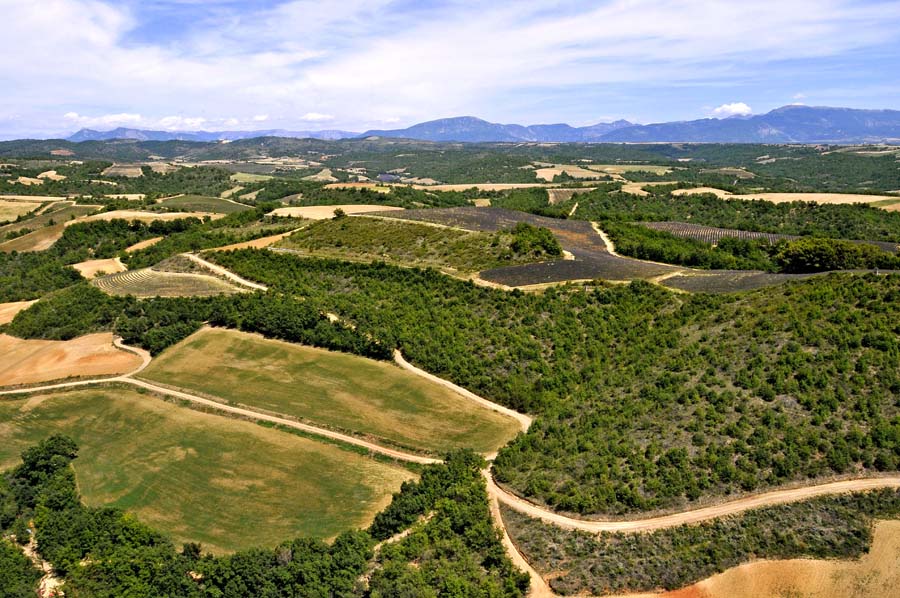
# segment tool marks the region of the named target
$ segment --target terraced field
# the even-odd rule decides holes
[[[334,429],[361,434],[398,446],[439,453],[454,447],[470,447],[483,452],[493,452],[512,438],[520,428],[514,419],[475,404],[452,391],[384,362],[268,339],[238,331],[208,328],[203,329],[161,354],[139,377],[243,405],[250,408],[281,414]]]
[[[75,467],[79,488],[89,506],[111,505],[129,510],[142,522],[170,535],[175,542],[201,542],[205,551],[225,552],[257,546],[273,546],[284,540],[302,536],[330,538],[347,529],[368,525],[376,512],[385,506],[404,480],[414,477],[410,472],[331,445],[247,422],[184,408],[124,386],[39,395],[0,401],[0,468],[4,469],[17,463],[20,451],[53,433],[64,433],[74,438],[81,449]]]
[[[177,297],[208,296],[244,292],[244,290],[221,279],[209,275],[188,273],[162,272],[149,268],[144,268],[115,274],[94,279],[91,283],[110,295],[132,295],[139,298],[154,297]]]

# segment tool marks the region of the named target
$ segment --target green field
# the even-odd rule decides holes
[[[273,179],[274,177],[269,175],[265,175],[242,172],[239,172],[231,175],[230,180],[239,183],[254,183],[267,181]]]
[[[365,526],[412,474],[402,468],[386,465],[337,447],[240,420],[194,411],[120,386],[0,401],[0,470],[16,465],[21,450],[52,433],[62,432],[73,437],[82,450],[75,466],[79,487],[89,506],[110,505],[130,510],[142,521],[170,535],[177,542],[200,541],[207,550],[230,551],[255,546],[270,546],[297,536],[329,538],[349,528]]]
[[[469,447],[482,452],[492,452],[514,437],[519,427],[513,419],[479,406],[449,390],[422,379],[393,365],[356,356],[264,339],[254,335],[228,330],[206,328],[164,352],[141,374],[142,378],[198,392],[255,408],[286,415],[341,430],[369,435],[400,446],[426,451],[441,452],[454,447]]]
[[[174,211],[219,213],[226,214],[254,209],[253,208],[219,198],[197,195],[182,195],[161,202],[159,205]]]
[[[364,261],[380,260],[404,266],[447,268],[464,273],[469,273],[497,267],[528,263],[547,259],[545,255],[516,254],[511,247],[515,239],[514,235],[506,232],[493,233],[473,232],[418,223],[372,218],[354,217],[316,222],[280,242],[277,246],[303,252],[313,256]]]

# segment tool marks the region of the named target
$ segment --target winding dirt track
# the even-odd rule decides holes
[[[183,253],[181,255],[210,270],[238,284],[251,289],[263,291],[267,291],[268,287],[264,285],[247,280],[232,272],[222,267],[208,261],[193,253]]]
[[[499,511],[499,502],[530,516],[563,528],[597,533],[604,532],[638,533],[697,523],[762,507],[790,503],[830,494],[867,491],[882,488],[900,488],[900,476],[848,480],[773,491],[745,497],[717,505],[652,518],[616,521],[588,521],[569,517],[550,511],[512,494],[496,485],[489,467],[482,472],[486,482],[492,517],[502,532],[502,541],[510,557],[517,566],[530,575],[532,581],[529,595],[533,598],[551,598],[556,596],[545,580],[526,560],[509,537]],[[34,393],[101,383],[120,382],[131,384],[145,389],[248,418],[270,422],[357,446],[400,460],[424,464],[439,463],[440,460],[384,447],[358,438],[311,425],[234,406],[181,391],[158,386],[132,377],[149,365],[151,357],[145,350],[124,345],[118,338],[113,341],[119,349],[137,354],[142,358],[142,365],[131,373],[111,378],[85,380],[13,390],[0,391],[0,395]],[[394,351],[394,360],[399,366],[432,382],[453,390],[470,400],[516,419],[524,432],[532,424],[532,418],[491,402],[452,383],[427,372],[407,362],[399,351]],[[229,271],[192,254],[184,255],[240,284],[260,290],[267,290],[266,286],[248,281]],[[603,234],[605,244],[610,244]]]

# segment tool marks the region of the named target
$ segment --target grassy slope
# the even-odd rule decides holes
[[[281,242],[278,246],[305,251],[314,256],[367,261],[376,260],[407,266],[450,268],[462,272],[474,272],[496,267],[535,262],[535,257],[516,255],[509,249],[514,237],[508,233],[497,235],[435,227],[417,223],[392,221],[369,218],[353,217],[314,223]]]
[[[245,211],[253,208],[218,198],[198,195],[185,195],[166,200],[160,204],[165,207],[174,210],[190,212],[193,211],[229,214],[234,212]]]
[[[411,474],[401,468],[385,465],[336,447],[246,422],[183,408],[126,388],[110,388],[0,401],[0,470],[16,464],[20,450],[57,431],[73,436],[81,448],[76,470],[80,489],[89,505],[113,505],[133,511],[142,521],[172,536],[175,541],[200,541],[208,550],[225,551],[275,543],[297,536],[331,537],[349,528],[366,525]]]
[[[285,414],[332,427],[374,435],[403,446],[440,452],[453,447],[468,447],[481,451],[494,451],[514,436],[518,428],[514,420],[473,404],[450,391],[421,379],[392,365],[349,355],[264,339],[250,334],[216,329],[204,329],[162,354],[140,375],[148,379],[195,390],[254,408]]]

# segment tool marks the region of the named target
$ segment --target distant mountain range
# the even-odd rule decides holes
[[[573,127],[567,124],[532,125],[496,124],[470,116],[441,119],[417,124],[405,129],[371,130],[361,134],[347,131],[288,131],[282,130],[207,132],[169,132],[121,128],[103,132],[85,129],[69,137],[69,141],[132,139],[144,141],[227,141],[266,136],[323,139],[329,140],[367,137],[399,138],[439,142],[622,142],[638,143],[659,142],[783,143],[900,143],[900,110],[868,110],[790,105],[760,115],[640,125],[623,120],[582,127]]]

